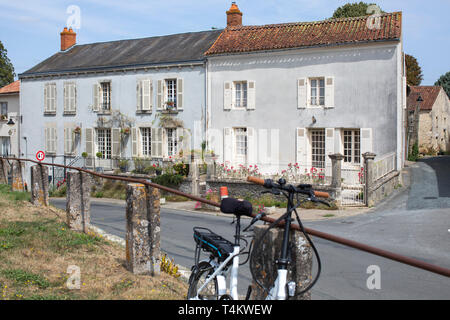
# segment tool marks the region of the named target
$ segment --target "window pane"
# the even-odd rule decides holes
[[[319,130],[312,130],[311,132],[312,144],[312,166],[316,168],[325,168],[325,132],[324,128]]]

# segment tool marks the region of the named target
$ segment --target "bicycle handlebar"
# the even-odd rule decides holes
[[[310,185],[299,185],[299,187],[295,187],[291,185],[283,185],[274,183],[273,180],[269,179],[264,179],[266,180],[256,177],[252,176],[248,176],[247,181],[255,184],[263,186],[268,189],[272,188],[279,189],[287,191],[293,191],[297,193],[309,194],[312,192],[313,195],[317,197],[328,198],[329,198],[329,194],[326,192],[316,191],[312,190]]]

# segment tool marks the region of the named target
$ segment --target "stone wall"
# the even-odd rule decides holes
[[[393,171],[380,179],[376,181],[369,186],[368,193],[368,206],[370,207],[375,205],[392,193],[396,188],[398,188],[401,183],[401,175],[399,171]]]

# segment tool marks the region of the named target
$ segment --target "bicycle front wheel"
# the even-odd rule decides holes
[[[196,269],[192,273],[189,280],[189,287],[187,297],[187,299],[192,299],[197,298],[201,300],[218,300],[219,297],[218,292],[218,286],[216,278],[212,279],[199,293],[198,291],[204,284],[214,272],[214,267],[208,262],[204,261],[199,263]]]

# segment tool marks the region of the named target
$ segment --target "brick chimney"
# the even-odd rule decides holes
[[[226,10],[227,18],[227,27],[233,27],[242,26],[242,12],[241,12],[236,4],[236,2],[232,2],[230,9],[227,12]]]
[[[76,33],[70,27],[69,31],[66,26],[63,31],[60,33],[61,37],[61,51],[64,51],[68,49],[76,44]]]

